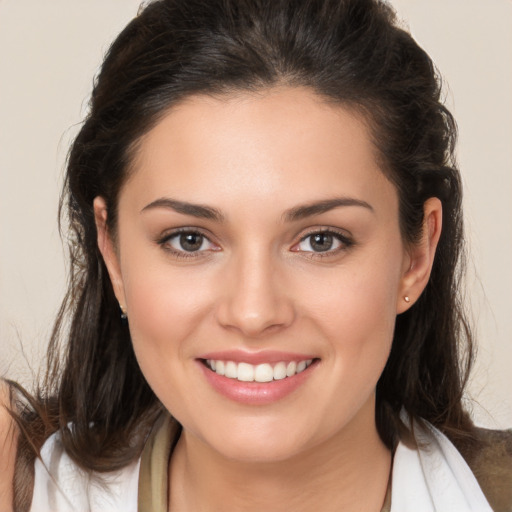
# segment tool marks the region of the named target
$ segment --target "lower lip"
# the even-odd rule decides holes
[[[274,380],[270,382],[261,383],[257,382],[244,382],[222,376],[211,370],[201,361],[197,361],[200,367],[211,386],[220,394],[234,401],[245,404],[252,405],[263,405],[272,403],[280,400],[291,394],[305,382],[309,377],[312,370],[316,367],[317,361],[315,360],[310,366],[300,373],[294,375],[294,376],[279,380]]]

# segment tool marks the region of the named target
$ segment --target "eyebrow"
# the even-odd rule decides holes
[[[362,207],[374,213],[373,207],[365,201],[354,198],[344,197],[323,200],[295,207],[288,210],[283,213],[283,218],[285,222],[294,222],[311,216],[318,215],[339,207]],[[225,217],[220,210],[209,206],[181,201],[169,198],[159,198],[144,207],[141,212],[156,208],[166,208],[171,209],[179,213],[205,219],[221,222],[225,222]]]
[[[286,222],[291,222],[303,219],[311,216],[318,215],[339,207],[351,207],[353,206],[365,208],[374,213],[373,207],[365,201],[354,198],[346,197],[340,197],[336,198],[323,200],[304,205],[298,206],[284,212],[283,216]]]
[[[209,206],[191,203],[168,198],[159,198],[144,207],[141,211],[141,213],[148,210],[156,208],[167,208],[183,214],[205,219],[212,220],[219,222],[223,222],[225,219],[224,215],[217,209]]]

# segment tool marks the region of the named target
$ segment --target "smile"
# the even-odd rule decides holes
[[[207,367],[218,375],[243,382],[256,382],[263,383],[286,379],[301,373],[312,364],[313,359],[286,362],[282,361],[275,364],[265,363],[254,365],[249,363],[209,359],[203,361]]]
[[[256,406],[269,405],[294,394],[306,384],[318,370],[321,359],[311,354],[301,354],[271,350],[252,352],[240,350],[225,350],[203,354],[196,360],[198,368],[204,376],[211,389],[228,399],[245,405]]]

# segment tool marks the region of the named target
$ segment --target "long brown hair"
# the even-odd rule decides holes
[[[140,138],[175,104],[195,93],[218,94],[286,85],[308,87],[322,97],[358,110],[370,125],[383,172],[393,181],[399,193],[401,230],[404,241],[414,243],[421,233],[424,201],[437,196],[443,203],[443,229],[430,281],[416,304],[397,319],[391,354],[377,387],[377,424],[382,440],[391,448],[400,436],[399,412],[404,407],[412,417],[426,419],[455,439],[472,429],[461,402],[472,359],[471,337],[458,289],[463,269],[463,231],[461,209],[461,183],[454,156],[456,128],[453,118],[440,101],[441,81],[430,58],[397,23],[392,7],[379,0],[158,0],[148,4],[113,42],[94,85],[88,116],[71,148],[61,206],[63,219],[69,226],[71,272],[69,288],[51,338],[47,379],[19,422],[35,453],[51,432],[60,429],[66,452],[85,469],[101,471],[119,468],[140,454],[146,432],[163,407],[140,372],[131,344],[129,328],[122,318],[97,244],[92,201],[99,194],[107,200],[109,228],[115,235],[117,196],[130,171],[130,163]]]

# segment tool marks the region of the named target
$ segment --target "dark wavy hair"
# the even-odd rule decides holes
[[[280,85],[305,87],[331,102],[359,111],[370,127],[382,170],[398,189],[401,232],[405,243],[415,243],[422,231],[424,201],[437,196],[443,204],[443,228],[430,280],[416,304],[397,318],[391,354],[377,386],[376,421],[381,438],[391,449],[404,433],[398,416],[403,407],[413,418],[425,418],[454,439],[471,431],[471,423],[461,403],[472,357],[471,336],[460,299],[459,286],[462,269],[463,235],[461,208],[461,183],[454,156],[456,128],[453,118],[440,101],[441,80],[429,56],[399,24],[390,5],[379,0],[157,0],[149,3],[113,42],[95,81],[89,113],[70,151],[61,206],[62,218],[69,222],[71,270],[69,290],[56,323],[49,350],[49,369],[42,390],[26,411],[21,426],[35,452],[50,433],[61,428],[65,450],[85,469],[104,471],[121,467],[139,455],[148,429],[163,408],[143,377],[133,352],[128,326],[120,317],[118,305],[98,247],[92,199],[102,195],[107,203],[109,229],[115,234],[117,201],[120,188],[127,178],[137,143],[173,106],[187,97],[198,93],[220,95],[241,91],[255,91]]]

